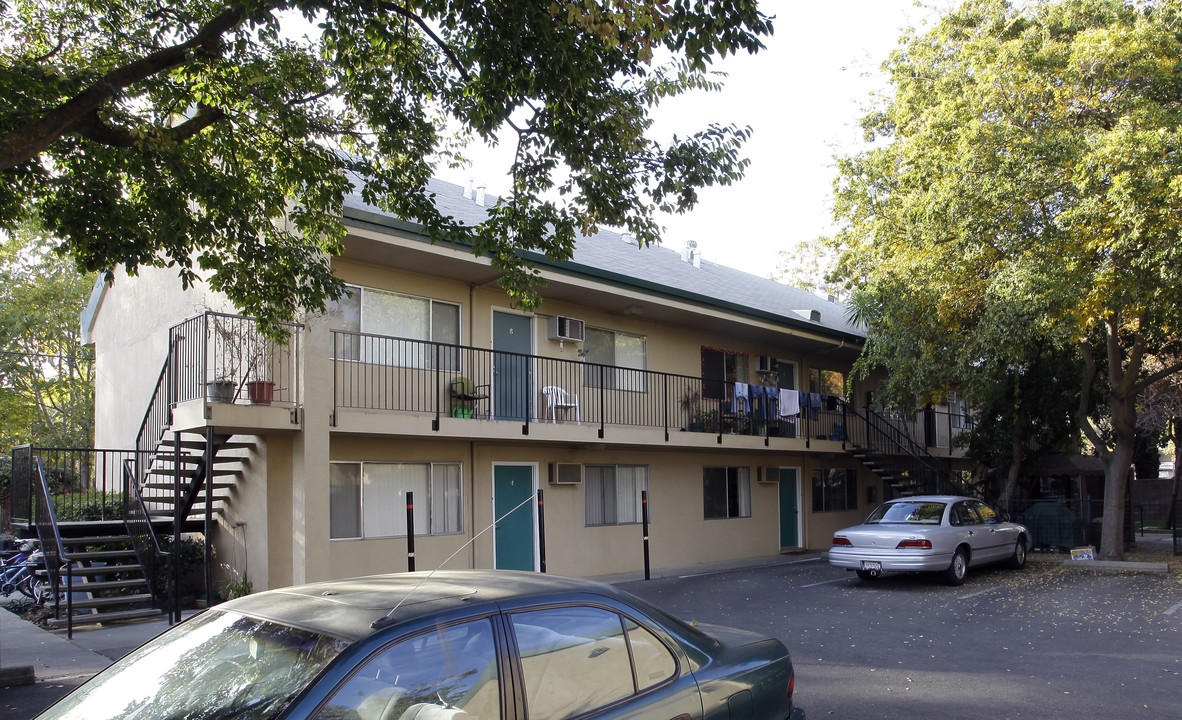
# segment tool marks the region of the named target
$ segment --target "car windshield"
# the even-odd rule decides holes
[[[260,719],[277,717],[289,703],[349,643],[339,639],[228,612],[209,610],[159,637],[126,656],[39,717],[47,719],[103,720],[109,718],[153,720],[173,719],[198,720]]]
[[[881,505],[866,519],[865,524],[893,523],[935,525],[940,524],[947,503],[937,502],[894,502]]]

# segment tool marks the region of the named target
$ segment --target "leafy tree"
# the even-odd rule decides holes
[[[1065,447],[1078,432],[1074,422],[1074,413],[1077,408],[1082,365],[1073,348],[1062,349],[1045,342],[1035,342],[1028,346],[1024,357],[992,358],[988,361],[968,366],[953,366],[961,377],[957,384],[972,409],[973,427],[968,439],[968,455],[984,465],[1006,471],[998,496],[1003,508],[1013,498],[1025,463],[1034,458],[1040,450]]]
[[[779,251],[780,258],[775,271],[771,274],[771,279],[818,294],[827,291],[840,292],[840,288],[834,288],[826,281],[836,262],[836,257],[829,244],[820,238],[802,241],[791,248]]]
[[[30,227],[11,234],[0,234],[0,343],[0,447],[5,450],[23,442],[50,447],[91,447],[93,426],[93,359],[90,350],[81,344],[79,318],[94,284],[94,276],[84,276],[51,251],[54,239]]]
[[[698,187],[738,180],[748,163],[737,154],[748,128],[714,126],[661,144],[648,136],[651,109],[663,99],[686,90],[719,86],[708,65],[718,55],[759,50],[773,26],[751,0],[236,0],[226,3],[203,0],[9,0],[0,6],[0,227],[12,227],[30,212],[39,217],[83,270],[106,272],[115,267],[175,266],[186,285],[206,273],[209,285],[267,324],[292,318],[302,308],[318,309],[344,289],[324,258],[342,250],[342,198],[352,190],[400,218],[420,222],[431,239],[469,245],[504,273],[500,282],[519,305],[537,303],[538,273],[523,263],[517,251],[528,247],[562,260],[570,257],[575,236],[603,224],[624,226],[645,245],[659,240],[655,212],[684,212],[696,204]],[[479,228],[440,215],[423,188],[438,163],[462,163],[464,143],[477,137],[492,143],[506,126],[516,143],[512,189]],[[284,30],[302,19],[310,31],[299,39]]]
[[[1015,7],[999,0],[972,0],[946,14],[927,34],[910,34],[887,62],[892,95],[863,125],[880,144],[839,162],[836,209],[843,228],[834,240],[845,249],[840,272],[857,287],[855,302],[871,325],[865,365],[888,365],[897,376],[890,385],[899,394],[938,386],[977,363],[1004,364],[1034,342],[1075,349],[1082,363],[1075,419],[1106,465],[1102,557],[1122,557],[1124,495],[1134,447],[1138,394],[1182,367],[1171,359],[1149,366],[1148,358],[1176,358],[1182,314],[1182,193],[1182,23],[1177,2],[1132,4],[1116,0],[1066,0]],[[1106,443],[1089,411],[1096,399],[1113,430]]]

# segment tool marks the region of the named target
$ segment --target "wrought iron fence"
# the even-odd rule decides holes
[[[126,495],[122,477],[124,462],[136,459],[137,451],[66,448],[30,448],[26,449],[31,457],[40,461],[47,492],[58,521],[123,520]],[[31,477],[35,468],[30,467]],[[30,487],[36,490],[34,482]]]
[[[201,399],[210,402],[295,406],[299,397],[299,345],[301,324],[282,324],[283,336],[277,340],[260,334],[255,319],[221,313],[207,312],[170,328],[171,369],[174,380],[171,385],[172,403]]]
[[[680,430],[724,435],[733,434],[847,442],[852,419],[845,403],[839,398],[772,387],[565,359],[347,331],[332,331],[334,410],[378,410],[482,420],[579,424],[604,431],[607,425],[656,428],[669,432]],[[887,430],[895,434],[907,432],[901,427]]]

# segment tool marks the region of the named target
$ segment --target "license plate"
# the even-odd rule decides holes
[[[881,571],[881,561],[861,561],[861,569],[866,570]]]

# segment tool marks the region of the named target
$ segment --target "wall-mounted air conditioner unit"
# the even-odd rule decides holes
[[[771,356],[759,356],[757,371],[760,372],[775,372],[778,368],[778,362],[776,358]]]
[[[585,338],[585,325],[583,320],[562,316],[554,316],[549,319],[548,326],[548,338],[552,340],[582,342]]]
[[[779,467],[758,467],[757,482],[767,484],[774,483],[778,483],[780,478]]]
[[[583,483],[583,465],[575,463],[551,463],[549,482],[556,485],[576,485]]]

